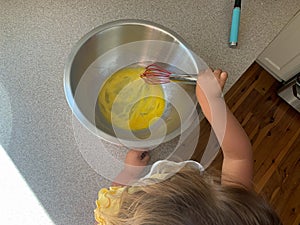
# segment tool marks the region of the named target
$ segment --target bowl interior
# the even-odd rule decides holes
[[[149,146],[160,140],[167,141],[179,135],[193,123],[198,115],[196,109],[196,100],[194,92],[195,86],[174,83],[162,85],[166,104],[165,111],[159,123],[155,123],[155,126],[135,132],[119,129],[111,125],[103,116],[98,107],[97,100],[100,88],[106,79],[114,73],[122,68],[135,66],[146,65],[154,62],[160,64],[173,72],[198,73],[198,67],[193,56],[184,43],[176,35],[158,26],[141,22],[119,22],[104,25],[95,29],[83,37],[74,48],[69,59],[65,72],[65,88],[68,101],[75,115],[79,120],[83,124],[91,131],[106,140],[114,143],[119,144],[121,139],[133,146],[140,147],[144,145]]]

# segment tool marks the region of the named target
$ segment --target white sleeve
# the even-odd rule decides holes
[[[142,179],[151,178],[155,178],[163,180],[168,178],[172,176],[184,167],[194,168],[198,170],[199,170],[200,173],[204,171],[204,167],[199,163],[195,161],[191,160],[181,162],[177,162],[165,160],[159,160],[153,164],[150,171],[145,177],[141,178]]]

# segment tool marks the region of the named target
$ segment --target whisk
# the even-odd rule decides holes
[[[181,74],[173,73],[164,68],[159,66],[156,64],[151,64],[146,67],[144,72],[139,76],[144,79],[146,83],[154,85],[161,84],[165,84],[170,82],[171,81],[176,81],[187,84],[191,84],[196,85],[198,74]]]

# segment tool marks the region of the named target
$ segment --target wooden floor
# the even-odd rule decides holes
[[[254,63],[226,94],[225,98],[229,107],[245,129],[252,142],[254,154],[254,177],[255,189],[265,197],[275,209],[281,218],[284,225],[300,225],[300,114],[290,106],[283,101],[276,93],[281,84],[256,63]],[[203,120],[201,124],[201,132],[197,149],[192,159],[199,160],[206,145],[204,140],[208,140],[210,127],[207,121]],[[220,153],[212,165],[220,170],[221,167],[222,155]]]

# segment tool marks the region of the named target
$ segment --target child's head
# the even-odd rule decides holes
[[[164,225],[194,225],[199,224],[210,225],[214,224],[235,225],[277,225],[282,224],[276,214],[264,200],[254,193],[239,186],[221,186],[219,182],[209,176],[205,173],[201,174],[197,170],[189,168],[184,168],[173,176],[162,182],[151,182],[154,184],[136,187],[127,187],[122,194],[119,213],[114,217],[106,218],[108,224],[153,225],[163,224]],[[149,180],[145,182],[149,183]]]

